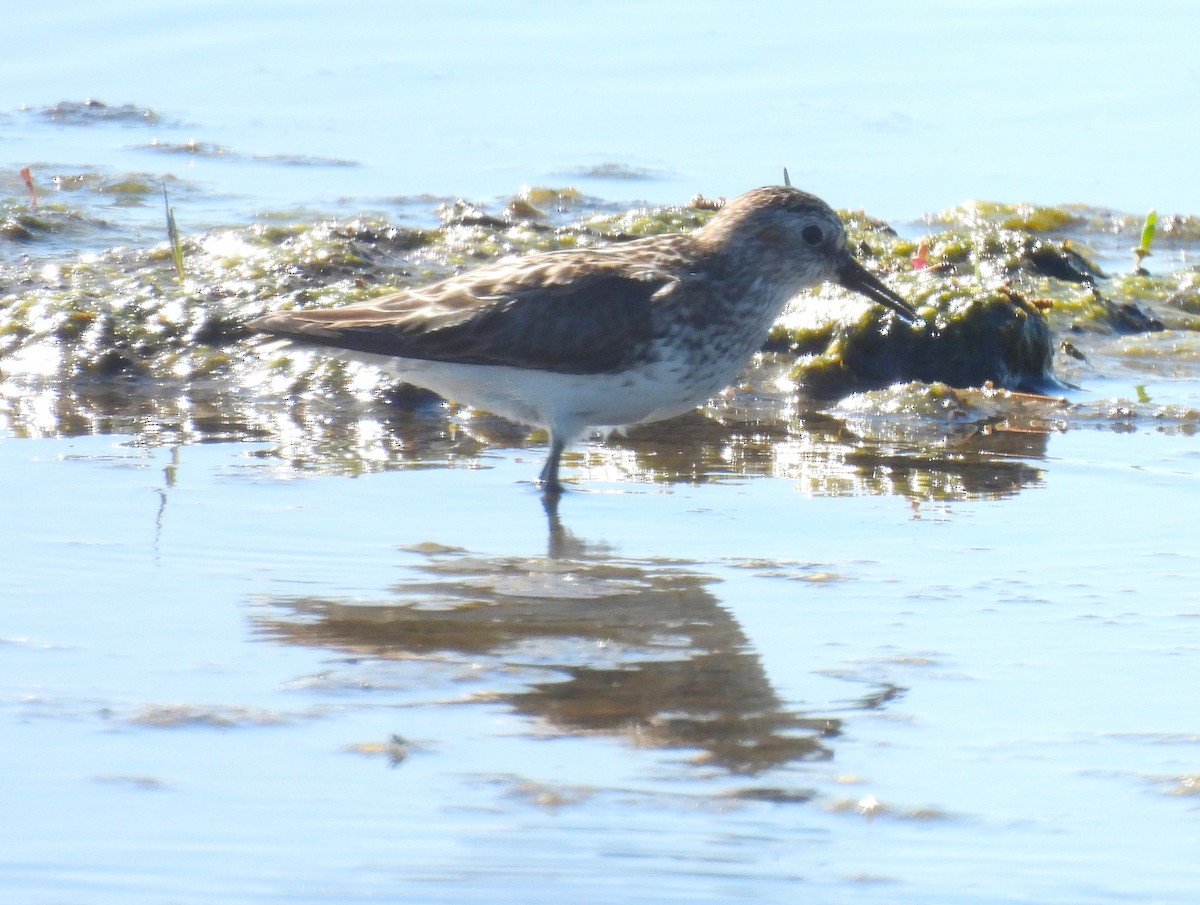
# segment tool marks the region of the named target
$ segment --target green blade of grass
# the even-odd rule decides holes
[[[172,254],[179,280],[182,282],[185,278],[183,246],[178,231],[173,211],[169,204],[167,189],[164,183],[163,187],[164,203],[166,215],[167,232]]]
[[[1145,253],[1149,252],[1150,246],[1155,234],[1157,217],[1155,209],[1151,209],[1148,213],[1145,220],[1141,234],[1139,249]]]

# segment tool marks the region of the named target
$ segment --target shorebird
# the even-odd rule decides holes
[[[790,300],[806,289],[831,280],[887,307],[909,323],[919,320],[914,309],[851,256],[839,216],[821,199],[788,185],[756,188],[725,204],[704,226],[689,234],[653,236],[606,247],[562,250],[505,259],[433,284],[334,309],[285,311],[250,320],[248,328],[296,344],[316,347],[383,367],[404,381],[514,421],[547,429],[550,453],[538,479],[547,497],[560,494],[559,463],[565,447],[590,428],[614,428],[669,418],[691,410],[727,387],[755,354]]]

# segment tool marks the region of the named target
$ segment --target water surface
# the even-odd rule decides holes
[[[689,901],[1191,903],[1200,884],[1200,716],[1194,694],[1200,631],[1195,511],[1200,500],[1200,375],[1190,314],[1194,239],[1162,236],[1149,268],[1178,276],[1179,296],[1138,301],[1172,322],[1164,332],[1067,334],[1087,359],[1059,355],[1062,399],[905,391],[814,403],[777,381],[790,362],[769,355],[726,397],[683,419],[584,444],[564,464],[573,487],[550,517],[531,483],[545,453],[538,436],[422,397],[314,393],[214,379],[181,385],[116,377],[75,379],[8,359],[0,362],[0,489],[9,522],[0,558],[0,760],[6,818],[0,825],[0,886],[17,902],[536,902]],[[919,217],[976,196],[1182,213],[1200,211],[1190,180],[1194,12],[1110,4],[787,7],[473,8],[360,5],[333,18],[322,5],[211,4],[204,14],[133,3],[65,6],[52,30],[24,6],[7,19],[17,39],[0,65],[0,186],[7,223],[0,258],[5,303],[162,245],[164,180],[196,262],[231,252],[253,225],[340,224],[360,214],[419,228],[456,195],[491,204],[527,184],[581,187],[580,215],[724,193],[775,180],[780,166],[842,208],[861,204],[915,235],[934,227]],[[1106,214],[1080,236],[1114,273],[1126,267],[1131,220]],[[20,166],[32,166],[46,229],[30,238]],[[128,304],[143,270],[113,276],[97,303]],[[231,298],[268,284],[229,276]]]
[[[198,180],[242,213],[351,199],[368,204],[421,193],[490,199],[529,184],[561,184],[566,177],[592,195],[674,203],[697,191],[730,195],[777,180],[780,169],[839,208],[865,207],[878,216],[911,218],[974,198],[1054,204],[1078,201],[1125,210],[1200,211],[1200,195],[1189,178],[1197,135],[1194,90],[1200,75],[1192,38],[1200,27],[1200,8],[1176,3],[1064,2],[1047,4],[994,0],[969,6],[940,0],[914,8],[872,0],[836,5],[623,2],[575,8],[553,3],[360,3],[333,13],[323,3],[214,2],[200,11],[135,0],[101,6],[76,1],[57,4],[52,28],[35,5],[10,9],[7,26],[18,39],[0,64],[0,156],[20,164],[102,165]],[[17,109],[87,99],[154,110],[160,118],[150,125],[124,120],[100,132],[82,133],[61,122],[32,127]],[[288,163],[324,163],[317,173]]]
[[[875,467],[846,467],[843,448],[812,449],[769,474],[668,485],[594,478],[549,521],[527,480],[537,462],[520,451],[487,451],[465,468],[406,469],[359,475],[296,473],[256,443],[223,442],[168,449],[117,436],[8,440],[0,448],[5,497],[22,522],[5,555],[4,774],[19,778],[4,836],[6,886],[27,901],[360,901],[542,900],[608,901],[635,882],[646,901],[781,900],[800,894],[836,901],[1186,901],[1194,887],[1196,728],[1192,683],[1200,626],[1188,506],[1198,478],[1193,436],[1150,430],[1070,430],[1018,460],[981,461],[946,455],[890,490]]]

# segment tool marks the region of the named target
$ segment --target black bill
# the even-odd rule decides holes
[[[843,287],[863,295],[893,310],[909,323],[916,323],[921,319],[916,311],[902,298],[853,258],[848,258],[838,271],[838,283]]]

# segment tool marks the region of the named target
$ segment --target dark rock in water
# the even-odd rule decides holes
[[[444,227],[461,226],[479,226],[491,229],[504,229],[512,225],[503,218],[486,213],[480,208],[462,199],[457,199],[453,204],[440,206],[437,211],[439,217]]]
[[[1106,274],[1098,267],[1065,242],[1061,243],[1042,241],[1030,242],[1021,263],[1036,274],[1091,286],[1098,279],[1107,279]]]
[[[100,353],[91,363],[88,376],[97,377],[114,377],[120,375],[136,374],[139,370],[135,362],[127,355],[115,349],[107,349]]]
[[[1052,374],[1053,345],[1048,324],[1040,312],[1013,291],[1001,289],[970,299],[957,298],[931,315],[923,328],[904,328],[891,318],[871,315],[855,323],[837,327],[825,352],[797,363],[791,375],[812,396],[829,398],[906,381],[939,382],[962,388],[989,384],[1004,389],[1040,392],[1059,385]]]
[[[1134,333],[1159,332],[1167,329],[1162,321],[1144,312],[1138,306],[1131,302],[1116,302],[1106,299],[1104,303],[1106,315],[1104,321],[1118,333]]]
[[[143,124],[156,124],[160,122],[160,116],[151,109],[128,104],[112,106],[95,99],[87,99],[83,101],[71,101],[65,100],[39,110],[40,115],[54,122],[70,125],[89,125],[99,123]]]

